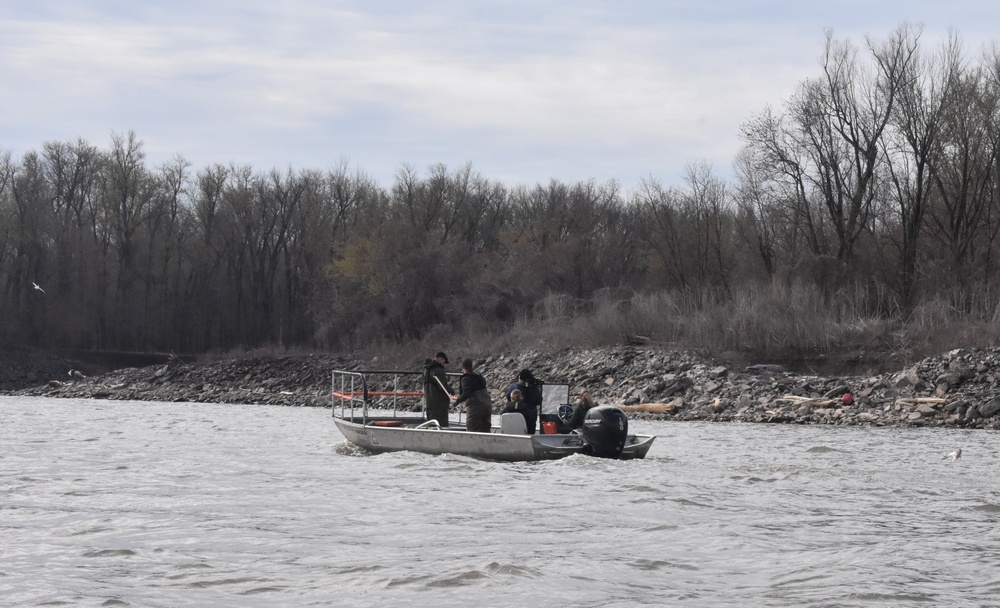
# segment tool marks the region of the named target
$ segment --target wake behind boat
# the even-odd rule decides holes
[[[565,424],[566,412],[571,410],[568,384],[543,384],[542,389],[543,399],[539,417],[543,427],[556,432],[528,435],[522,415],[514,413],[501,414],[499,426],[494,426],[491,433],[469,432],[460,413],[443,428],[434,420],[425,420],[420,412],[423,395],[420,372],[398,371],[352,371],[338,370],[333,372],[332,389],[334,423],[349,442],[371,452],[413,451],[431,454],[455,454],[502,461],[530,461],[556,459],[577,454],[623,459],[644,458],[656,436],[629,434],[626,413],[611,406],[596,407],[589,411],[580,432],[574,432]]]

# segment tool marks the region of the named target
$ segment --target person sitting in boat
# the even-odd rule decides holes
[[[521,391],[515,388],[508,394],[508,401],[502,413],[516,413],[523,414],[524,405],[523,402],[523,397]]]
[[[517,381],[509,385],[504,393],[508,401],[508,405],[504,412],[516,412],[521,414],[525,419],[528,434],[535,434],[538,414],[542,401],[541,381],[534,377],[530,369],[524,369],[519,372]],[[522,397],[521,401],[515,408],[511,410],[512,395],[515,390],[520,392]]]
[[[426,359],[423,374],[425,406],[425,416],[427,420],[435,419],[443,428],[448,426],[449,407],[452,397],[452,390],[448,382],[445,367],[449,362],[447,356],[444,352],[438,352],[434,359]]]
[[[479,374],[474,371],[474,362],[468,357],[461,362],[460,394],[455,400],[456,405],[466,403],[466,422],[468,431],[490,433],[491,431],[492,402],[485,379]]]
[[[577,430],[582,428],[587,412],[597,405],[591,395],[585,390],[579,394],[579,401],[573,412],[570,424],[573,430]]]

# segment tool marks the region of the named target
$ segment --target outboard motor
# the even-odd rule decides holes
[[[628,432],[628,423],[626,414],[617,407],[605,405],[592,408],[586,414],[581,432],[585,447],[584,452],[593,456],[609,458],[618,458],[626,443]]]

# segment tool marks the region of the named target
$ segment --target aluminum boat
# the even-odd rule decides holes
[[[645,458],[656,436],[628,433],[624,412],[608,406],[597,408],[603,416],[592,410],[580,432],[570,430],[565,423],[572,408],[569,403],[569,385],[544,383],[542,387],[543,401],[539,417],[547,429],[556,428],[554,433],[527,434],[523,416],[515,413],[502,414],[490,433],[471,432],[466,429],[460,412],[453,413],[447,427],[440,426],[435,419],[427,420],[422,413],[422,373],[407,371],[354,371],[338,370],[333,372],[332,391],[334,423],[349,442],[373,453],[412,451],[433,454],[455,454],[500,461],[531,461],[563,458],[575,454],[596,455],[622,459]],[[603,449],[596,437],[602,437],[604,418],[610,419],[622,434],[613,450]]]

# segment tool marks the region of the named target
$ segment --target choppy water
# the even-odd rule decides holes
[[[369,457],[347,448],[325,410],[311,408],[0,398],[0,606],[638,606],[987,606],[1000,604],[1000,497],[998,433],[984,431],[877,429],[632,421],[632,429],[660,435],[646,461],[616,462],[577,456],[557,462],[505,464],[405,453]],[[941,456],[959,446],[964,450],[960,461],[942,461]]]

